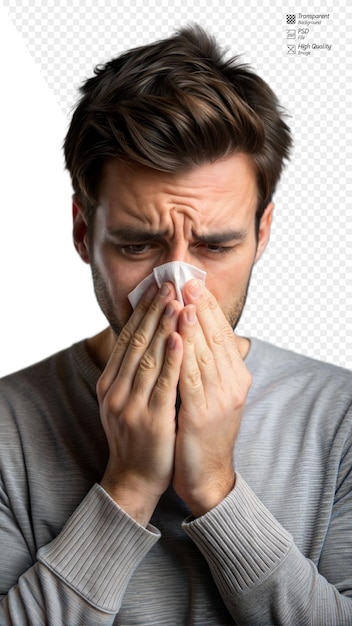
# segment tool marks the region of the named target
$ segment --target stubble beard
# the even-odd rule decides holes
[[[117,338],[120,333],[129,320],[131,313],[126,315],[125,318],[120,317],[102,275],[93,261],[91,261],[91,269],[94,289],[97,301],[101,309],[114,333]],[[251,275],[248,281],[240,296],[232,303],[224,313],[231,327],[235,330],[241,318],[246,301],[250,282]]]
[[[224,314],[226,318],[233,330],[235,330],[240,320],[246,303],[248,292],[250,280],[247,283],[240,296],[240,298],[233,302],[229,309],[224,311]]]
[[[116,339],[128,321],[130,315],[126,315],[126,318],[119,317],[116,307],[112,299],[106,284],[94,261],[91,261],[91,268],[94,290],[96,298],[100,308],[105,316],[116,337]]]

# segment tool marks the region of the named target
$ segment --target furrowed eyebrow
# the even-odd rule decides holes
[[[234,230],[216,233],[211,233],[202,235],[198,235],[194,234],[194,239],[199,242],[207,244],[212,244],[225,243],[233,241],[240,241],[244,239],[247,234],[247,230]]]
[[[165,241],[169,234],[168,230],[160,231],[155,231],[143,230],[130,226],[109,230],[109,235],[126,242],[132,242],[130,243],[141,241],[145,242],[150,241]],[[206,244],[212,244],[225,243],[233,241],[241,241],[247,236],[247,230],[243,229],[239,230],[233,230],[215,233],[203,234],[193,234],[194,241]]]
[[[161,241],[165,239],[168,235],[168,231],[146,231],[130,226],[121,228],[109,230],[110,235],[125,242],[148,241]]]

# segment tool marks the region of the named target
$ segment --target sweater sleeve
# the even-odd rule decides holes
[[[109,496],[99,485],[95,485],[70,518],[59,535],[49,544],[39,549],[36,563],[23,574],[16,585],[10,588],[6,594],[1,597],[0,610],[0,625],[22,626],[26,624],[32,626],[63,624],[93,626],[113,624],[115,617],[119,610],[124,593],[130,579],[139,564],[159,538],[160,533],[151,525],[147,529],[139,525],[111,500]],[[10,543],[0,557],[6,561],[6,554],[11,555],[12,547]],[[13,528],[12,536],[16,538],[16,532]],[[23,559],[28,559],[23,549]],[[0,576],[4,588],[3,576]],[[6,536],[11,537],[11,531]]]
[[[238,473],[235,488],[223,502],[202,517],[184,522],[184,528],[206,558],[217,586],[227,607],[237,624],[246,624],[320,626],[325,623],[331,626],[352,626],[351,532],[348,533],[349,549],[346,543],[346,534],[335,528],[335,547],[337,551],[344,545],[345,560],[343,569],[340,573],[340,585],[333,585],[320,573],[316,565],[301,554],[290,535],[271,514],[256,496]]]

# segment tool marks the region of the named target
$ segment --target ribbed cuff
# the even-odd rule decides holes
[[[39,550],[38,559],[92,605],[109,613],[116,613],[119,609],[127,585],[136,568],[160,537],[159,531],[151,525],[146,529],[135,521],[114,502],[100,485],[95,484],[80,505],[73,514],[57,538]]]
[[[259,584],[269,576],[287,556],[293,544],[293,538],[278,522],[255,495],[240,475],[236,474],[236,486],[229,495],[216,507],[201,517],[183,522],[183,528],[195,543],[206,558],[223,597],[243,593]]]

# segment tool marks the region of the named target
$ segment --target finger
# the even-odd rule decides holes
[[[179,321],[179,331],[183,341],[183,358],[181,370],[180,385],[180,390],[183,408],[186,412],[195,406],[206,406],[206,401],[205,389],[210,388],[217,384],[218,377],[213,356],[210,350],[199,323],[196,314],[196,309],[194,305],[188,305],[180,312]]]
[[[184,289],[184,298],[186,304],[191,303],[196,307],[197,317],[202,328],[210,349],[214,351],[214,355],[219,365],[227,367],[228,364],[241,359],[235,339],[233,330],[227,320],[215,297],[206,288],[201,281],[193,279],[187,282]]]
[[[167,411],[171,411],[175,414],[176,397],[177,393],[177,388],[180,376],[180,371],[183,354],[183,345],[180,335],[176,332],[172,332],[168,338],[162,368],[152,392],[150,403],[150,409],[157,414],[164,415]]]
[[[205,286],[202,282],[196,279],[187,282],[184,288],[184,298],[185,304],[195,304],[197,311],[197,316],[200,321],[204,319],[205,322],[215,321],[218,328],[224,330],[226,335],[232,339],[233,337],[233,331],[215,297]]]
[[[228,381],[232,371],[235,375],[229,384],[236,385],[239,390],[241,396],[243,390],[247,395],[251,382],[251,377],[246,367],[239,351],[234,332],[223,313],[215,298],[200,281],[193,280],[186,283],[184,297],[185,301],[192,300],[196,309],[198,320],[215,361],[219,381]]]
[[[136,307],[127,323],[120,333],[105,369],[98,383],[98,389],[99,393],[104,395],[113,383],[118,373],[122,363],[129,349],[131,342],[134,342],[135,348],[142,347],[143,343],[150,341],[153,331],[158,323],[161,315],[166,306],[168,301],[175,297],[174,286],[170,283],[165,283],[159,290],[156,284],[154,284],[148,288]]]
[[[142,395],[150,397],[164,366],[168,341],[171,334],[176,331],[178,324],[178,316],[182,306],[178,301],[173,300],[168,303],[159,322],[150,345],[141,357],[136,368],[136,359],[133,360],[133,346],[131,345],[121,366],[120,373],[122,380],[126,371],[126,376],[131,374],[134,367],[135,375],[133,389]],[[131,351],[131,359],[128,358]]]

